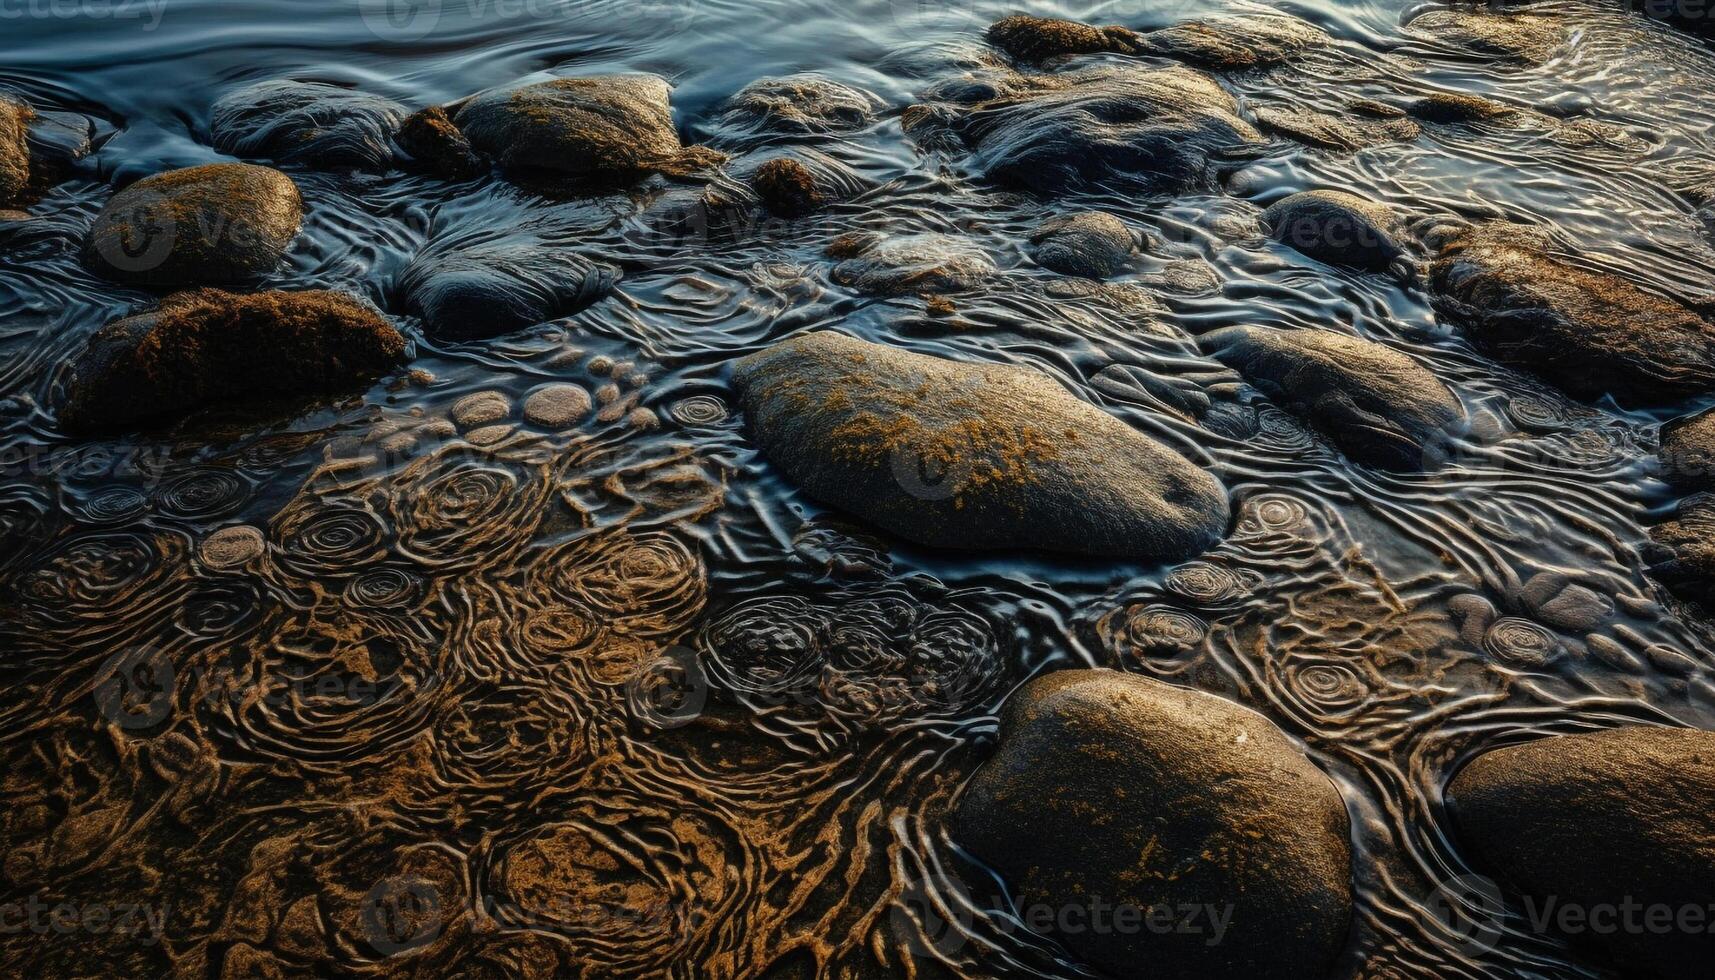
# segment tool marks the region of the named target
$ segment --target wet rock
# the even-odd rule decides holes
[[[734,375],[755,438],[776,466],[810,495],[920,544],[953,548],[1028,548],[1113,557],[1174,558],[1201,552],[1224,533],[1229,508],[1220,483],[1175,452],[1073,396],[1047,375],[1013,366],[965,364],[856,340],[833,332],[816,332],[783,342],[739,362]]]
[[[1550,627],[1569,632],[1587,632],[1598,628],[1615,614],[1615,604],[1613,599],[1575,581],[1568,574],[1561,572],[1541,572],[1529,579],[1521,588],[1519,598],[1534,617]]]
[[[844,132],[861,129],[874,121],[876,112],[883,107],[882,101],[872,94],[813,73],[803,73],[782,77],[761,79],[751,83],[732,96],[724,105],[719,121],[722,128],[747,136],[775,135],[780,136]]]
[[[1176,190],[1208,185],[1214,162],[1266,142],[1259,132],[1239,116],[1237,101],[1211,77],[1185,67],[1153,68],[1109,65],[1050,78],[1054,86],[1028,99],[1007,99],[979,106],[961,123],[965,142],[975,148],[976,167],[992,180],[1048,194],[1092,186],[1120,189]]]
[[[1422,97],[1411,102],[1407,108],[1409,115],[1424,122],[1443,124],[1459,124],[1492,120],[1514,115],[1517,109],[1484,97],[1465,93],[1441,92]]]
[[[735,162],[729,169],[728,174],[754,197],[757,205],[776,217],[791,220],[806,216],[833,204],[851,200],[872,189],[873,182],[843,162],[816,150],[804,147],[790,147],[780,151],[754,155]],[[718,190],[712,189],[704,195],[704,209],[713,211],[722,203],[711,199],[718,197],[724,201],[734,195],[729,187],[722,185]]]
[[[1237,371],[1275,401],[1319,427],[1356,462],[1391,470],[1417,470],[1431,462],[1439,442],[1466,417],[1461,404],[1445,384],[1407,355],[1371,341],[1325,330],[1286,330],[1247,326],[1220,329],[1199,338],[1205,352]]]
[[[473,148],[516,175],[550,176],[589,189],[628,185],[654,174],[682,178],[720,163],[725,156],[704,147],[681,145],[669,104],[670,85],[657,75],[634,74],[575,77],[492,89],[473,96],[452,117]]]
[[[1109,278],[1124,270],[1137,250],[1135,237],[1123,222],[1109,214],[1098,212],[1082,212],[1048,220],[1037,227],[1030,237],[1035,261],[1046,268],[1068,275],[1097,279]]]
[[[429,334],[452,341],[488,338],[575,313],[609,295],[621,277],[618,269],[562,248],[513,240],[473,243],[448,239],[441,244],[431,243],[400,275],[397,286],[409,313],[422,319]]]
[[[1173,383],[1139,366],[1111,363],[1089,379],[1092,386],[1110,396],[1131,403],[1144,405],[1191,422],[1201,419],[1210,409],[1211,401],[1207,394],[1193,386]]]
[[[27,142],[28,127],[35,114],[29,106],[14,98],[0,93],[0,205],[10,204],[19,200],[29,183],[30,154]]]
[[[1262,222],[1275,240],[1319,261],[1373,271],[1387,271],[1403,253],[1401,223],[1393,210],[1385,205],[1341,191],[1318,189],[1290,195],[1267,208],[1262,215]]]
[[[84,251],[84,262],[92,271],[115,281],[138,285],[167,286],[240,283],[254,280],[274,271],[300,227],[304,208],[297,186],[279,170],[247,164],[211,164],[160,173],[138,181],[113,196],[95,218]]]
[[[1138,33],[1119,26],[1097,27],[1067,20],[1049,19],[1025,15],[1013,15],[996,22],[988,29],[987,38],[991,43],[1019,61],[1035,64],[1060,56],[1113,52],[1132,54],[1138,51]]]
[[[524,418],[531,423],[546,429],[561,430],[569,428],[587,416],[593,408],[593,402],[588,392],[580,386],[568,384],[549,384],[535,390],[526,397],[523,406]]]
[[[1715,408],[1673,420],[1661,426],[1657,459],[1661,478],[1680,486],[1704,490],[1715,490]]]
[[[1348,152],[1383,143],[1413,140],[1421,134],[1421,127],[1398,109],[1386,115],[1362,112],[1354,108],[1349,116],[1341,116],[1300,107],[1273,105],[1258,105],[1252,110],[1257,126],[1264,132],[1288,138],[1309,146],[1335,151]]]
[[[1700,493],[1681,501],[1674,517],[1649,529],[1650,542],[1643,554],[1650,574],[1678,596],[1715,611],[1715,496]]]
[[[342,293],[317,290],[245,294],[203,289],[172,294],[151,311],[122,318],[98,330],[71,368],[60,422],[72,430],[123,430],[174,417],[204,405],[335,392],[372,380],[405,360],[406,340],[374,309]]]
[[[467,179],[483,172],[483,164],[464,135],[439,106],[430,106],[413,113],[401,123],[395,138],[397,145],[407,158],[407,164],[417,169],[451,180]]]
[[[1080,958],[1119,977],[1135,974],[1143,963],[1151,977],[1292,978],[1322,976],[1343,945],[1352,913],[1348,814],[1337,788],[1267,718],[1213,695],[1110,670],[1067,670],[1039,677],[1012,695],[1002,712],[1000,748],[970,779],[952,816],[952,838],[999,871],[1022,905],[1081,910],[1095,899],[1145,915],[1183,916],[1187,906],[1217,905],[1232,916],[1223,934],[1150,928],[1069,930],[1056,936]]]
[[[241,567],[262,556],[266,548],[265,540],[259,528],[248,525],[235,525],[221,528],[203,540],[199,548],[199,556],[205,565],[214,569],[227,569]]]
[[[816,184],[815,176],[803,162],[789,158],[778,158],[762,164],[751,178],[750,184],[765,208],[774,215],[789,219],[801,217],[820,209],[826,202]]]
[[[829,246],[828,255],[842,259],[832,270],[833,281],[858,291],[880,295],[903,295],[957,291],[970,289],[995,272],[994,263],[982,248],[971,241],[952,235],[928,233],[886,237],[869,233],[856,233],[839,238]]]
[[[1539,15],[1507,13],[1503,14],[1475,10],[1431,9],[1409,20],[1409,31],[1427,36],[1465,52],[1518,63],[1537,64],[1547,61],[1566,40],[1566,33],[1559,18]]]
[[[503,393],[496,391],[483,391],[464,396],[454,403],[449,414],[452,421],[461,429],[476,429],[507,419],[512,413],[512,403]]]
[[[1592,910],[1606,905],[1617,912],[1614,929],[1580,929],[1580,939],[1601,941],[1626,969],[1674,980],[1704,977],[1715,948],[1715,936],[1705,926],[1709,881],[1715,877],[1715,733],[1688,729],[1636,727],[1547,738],[1487,751],[1460,771],[1448,788],[1448,801],[1459,836],[1479,859],[1478,868],[1499,877],[1544,907],[1551,897],[1557,908]],[[1645,916],[1650,908],[1672,910],[1669,928],[1649,928]],[[1697,910],[1699,927],[1691,929],[1670,927],[1686,909]]]
[[[1144,52],[1174,58],[1211,70],[1237,70],[1269,67],[1283,63],[1313,49],[1333,45],[1332,37],[1313,25],[1296,17],[1272,15],[1248,16],[1217,17],[1174,25],[1145,34],[1141,47]]]
[[[270,80],[243,87],[217,99],[212,108],[210,128],[215,148],[234,156],[316,167],[383,171],[393,162],[393,139],[406,115],[404,107],[386,98],[329,84],[291,80]]]
[[[1533,372],[1577,397],[1596,398],[1606,393],[1633,403],[1657,403],[1701,393],[1715,386],[1715,331],[1692,310],[1670,299],[1646,291],[1613,274],[1579,268],[1546,253],[1539,244],[1512,227],[1498,224],[1474,228],[1443,243],[1431,268],[1432,299],[1439,314],[1457,323],[1478,348],[1506,364]]]

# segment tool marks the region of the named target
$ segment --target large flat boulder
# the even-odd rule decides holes
[[[1576,397],[1595,399],[1607,393],[1629,404],[1659,404],[1706,392],[1715,386],[1715,329],[1693,310],[1669,298],[1645,290],[1616,275],[1575,266],[1547,253],[1532,238],[1508,226],[1479,226],[1444,243],[1431,267],[1432,298],[1438,312],[1459,325],[1474,345],[1502,363],[1537,374]]]
[[[404,360],[407,344],[397,330],[372,308],[342,293],[318,290],[240,294],[206,289],[171,294],[154,310],[119,319],[97,331],[72,366],[67,383],[67,399],[58,416],[66,428],[82,431],[123,431],[170,419],[205,405],[336,392],[376,378]]]
[[[371,171],[385,170],[394,160],[393,141],[408,113],[403,106],[384,97],[325,83],[278,79],[247,85],[222,96],[212,106],[210,127],[214,147],[233,156],[326,168],[350,168]]]
[[[1108,928],[1084,928],[1057,935],[1074,954],[1114,976],[1145,976],[1166,980],[1307,979],[1322,976],[1343,945],[1352,913],[1348,812],[1334,784],[1271,722],[1249,709],[1208,694],[1110,670],[1066,670],[1037,678],[1012,695],[1003,710],[998,751],[972,776],[953,812],[952,838],[1001,873],[1021,907],[1089,911],[1098,900],[1109,909]]]
[[[1633,727],[1547,738],[1488,751],[1464,767],[1450,784],[1447,797],[1460,839],[1479,860],[1479,869],[1496,875],[1531,900],[1536,916],[1547,926],[1605,944],[1627,972],[1676,980],[1707,977],[1715,955],[1715,932],[1710,931],[1710,883],[1715,880],[1715,732],[1676,728]],[[1578,925],[1570,930],[1562,913],[1573,909]],[[1697,916],[1693,928],[1683,926],[1687,913]]]
[[[1030,548],[1089,555],[1154,559],[1181,558],[1204,550],[1224,533],[1228,516],[1226,491],[1215,479],[1175,452],[1071,394],[1047,375],[1020,367],[955,362],[819,331],[787,340],[738,362],[734,375],[755,438],[776,466],[810,495],[920,544],[949,548]]]
[[[205,165],[164,172],[139,180],[112,196],[94,220],[84,250],[84,263],[93,271],[117,282],[151,286],[223,285],[253,281],[275,270],[301,225],[304,205],[297,187],[285,174],[267,167],[238,163]]]
[[[721,162],[725,156],[703,147],[683,145],[675,128],[669,101],[671,86],[659,75],[623,74],[563,78],[486,90],[464,101],[452,118],[474,149],[514,174],[550,176],[590,187],[625,186],[652,175],[686,176]]]
[[[1325,330],[1284,330],[1253,326],[1222,328],[1202,336],[1198,342],[1208,354],[1235,370],[1279,404],[1317,426],[1356,462],[1393,470],[1422,469],[1466,414],[1450,388],[1406,354],[1362,338]]]

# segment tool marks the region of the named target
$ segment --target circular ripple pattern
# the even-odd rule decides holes
[[[1530,620],[1517,617],[1502,617],[1491,624],[1484,638],[1484,649],[1497,660],[1507,665],[1523,668],[1539,668],[1547,666],[1559,658],[1564,651],[1560,640],[1548,629]]]
[[[390,532],[380,515],[355,501],[322,500],[309,496],[295,501],[274,523],[270,533],[276,546],[276,561],[283,568],[304,579],[343,577],[379,560],[385,553]]]
[[[724,401],[712,395],[693,395],[675,402],[668,410],[669,416],[682,425],[689,427],[698,427],[719,425],[727,419],[729,413]]]
[[[195,522],[209,520],[236,512],[248,499],[250,488],[246,481],[231,470],[206,468],[195,470],[169,479],[156,493],[154,502],[161,515],[180,520]]]

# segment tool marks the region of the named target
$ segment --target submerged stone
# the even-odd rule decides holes
[[[1217,936],[1212,920],[1197,928],[1086,928],[1062,930],[1055,937],[1092,966],[1119,976],[1283,980],[1322,976],[1344,944],[1352,913],[1349,827],[1346,808],[1336,787],[1276,726],[1256,712],[1209,694],[1111,670],[1064,670],[1035,679],[1013,694],[1002,711],[1000,747],[971,777],[952,816],[952,838],[999,872],[1021,906],[1089,911],[1096,900],[1143,921],[1150,915],[1186,918],[1187,909],[1216,908],[1228,918]]]
[[[0,206],[12,204],[20,199],[29,183],[30,173],[30,155],[27,139],[29,124],[35,113],[28,105],[8,95],[0,94]]]
[[[1438,313],[1459,324],[1476,347],[1505,364],[1535,373],[1577,397],[1597,398],[1607,393],[1630,403],[1661,403],[1705,392],[1715,385],[1715,330],[1692,310],[1672,300],[1644,290],[1614,274],[1583,269],[1550,255],[1511,226],[1497,225],[1477,227],[1444,243],[1430,270],[1433,301]]]
[[[725,103],[719,121],[723,128],[748,137],[767,135],[798,135],[854,131],[869,125],[883,104],[880,99],[869,93],[813,73],[801,73],[782,77],[760,79],[745,86]]]
[[[1444,124],[1459,124],[1486,121],[1511,116],[1519,111],[1515,108],[1484,97],[1465,93],[1441,92],[1415,99],[1408,107],[1408,113],[1413,117],[1425,122]]]
[[[1362,110],[1367,107],[1349,107],[1348,115],[1337,115],[1300,107],[1276,105],[1257,105],[1252,109],[1256,124],[1264,132],[1285,137],[1309,146],[1330,150],[1348,152],[1383,143],[1413,140],[1421,134],[1421,127],[1401,110],[1380,115]]]
[[[979,105],[963,122],[964,138],[975,148],[974,162],[990,179],[1047,194],[1094,186],[1112,189],[1186,189],[1209,184],[1213,162],[1266,142],[1260,133],[1240,116],[1237,101],[1211,77],[1185,67],[1149,68],[1126,66],[1105,66],[1050,78],[1053,86],[1027,99],[1002,99],[989,106]]]
[[[817,183],[816,176],[802,161],[790,158],[777,158],[768,161],[759,167],[751,177],[750,185],[766,210],[779,217],[791,219],[805,216],[818,210],[827,202]]]
[[[370,171],[384,171],[393,161],[393,139],[407,113],[402,105],[379,96],[324,83],[289,80],[270,80],[243,87],[220,98],[213,104],[210,127],[215,148],[234,156],[328,168],[352,168]]]
[[[398,148],[405,154],[407,166],[451,180],[467,179],[483,172],[483,164],[463,134],[440,106],[429,106],[410,115],[401,124],[395,138]]]
[[[1413,18],[1408,24],[1410,31],[1428,36],[1466,52],[1514,62],[1537,64],[1547,61],[1567,39],[1562,19],[1547,16],[1515,13],[1500,14],[1477,10],[1431,9]]]
[[[1274,239],[1312,258],[1335,265],[1349,266],[1370,271],[1387,271],[1404,252],[1401,241],[1404,232],[1396,213],[1385,205],[1342,191],[1319,189],[1289,195],[1264,210],[1262,221]]]
[[[1680,502],[1673,517],[1649,529],[1650,542],[1642,552],[1649,572],[1676,595],[1715,612],[1715,495],[1699,493]]]
[[[618,268],[588,259],[572,251],[542,244],[505,241],[489,243],[433,243],[415,258],[400,276],[397,285],[409,313],[422,319],[430,335],[451,340],[466,340],[492,337],[577,312],[610,294],[621,277]]]
[[[84,263],[93,271],[115,281],[140,285],[163,286],[240,283],[259,278],[275,270],[302,223],[303,203],[297,187],[285,174],[267,167],[237,163],[206,165],[165,172],[140,180],[112,196],[94,220],[84,251]]]
[[[1381,344],[1331,331],[1242,326],[1220,329],[1200,337],[1199,343],[1212,357],[1233,368],[1272,399],[1320,428],[1354,461],[1391,470],[1421,470],[1445,438],[1466,417],[1462,405],[1447,386],[1409,356]]]
[[[1135,237],[1123,222],[1111,215],[1101,212],[1082,212],[1046,220],[1031,233],[1030,241],[1034,247],[1032,255],[1036,262],[1046,268],[1068,275],[1097,279],[1104,279],[1116,275],[1125,268],[1137,250]]]
[[[863,232],[841,237],[830,245],[828,252],[833,257],[843,259],[832,270],[833,281],[861,292],[882,295],[903,295],[960,291],[971,288],[995,272],[993,261],[982,248],[973,242],[953,235],[926,233],[886,237]]]
[[[1181,558],[1204,550],[1224,533],[1228,514],[1226,492],[1216,480],[1175,452],[1074,396],[1051,378],[1035,370],[992,364],[965,364],[866,342],[830,332],[816,332],[784,341],[739,362],[733,376],[756,440],[774,464],[810,495],[920,544],[948,548],[1028,548],[1110,557]]]
[[[986,34],[991,43],[1019,61],[1027,63],[1039,63],[1056,57],[1104,52],[1137,53],[1138,34],[1120,26],[1096,27],[1068,20],[1042,18],[1026,15],[1013,15],[992,24]]]
[[[1696,909],[1701,924],[1709,903],[1709,882],[1715,879],[1715,733],[1683,728],[1628,727],[1599,732],[1565,735],[1495,748],[1466,765],[1450,783],[1446,797],[1460,838],[1480,860],[1477,868],[1495,875],[1543,907],[1551,899],[1557,908],[1614,909],[1613,929],[1578,928],[1578,939],[1605,944],[1617,964],[1669,980],[1704,978],[1715,949],[1715,935],[1706,928],[1671,928],[1687,910]],[[1647,928],[1663,914],[1667,910],[1670,928]],[[1600,923],[1594,915],[1579,926]],[[1566,920],[1556,915],[1548,927]]]
[[[1715,490],[1715,409],[1709,409],[1665,423],[1660,428],[1657,457],[1660,475],[1667,481],[1680,486],[1704,490]]]
[[[1315,48],[1331,46],[1334,40],[1317,26],[1296,17],[1276,15],[1218,17],[1176,24],[1144,35],[1140,47],[1143,52],[1174,58],[1211,70],[1231,70],[1263,68],[1283,63]]]
[[[60,419],[68,429],[113,431],[134,428],[175,417],[209,404],[335,392],[376,378],[404,360],[407,344],[397,330],[374,309],[342,293],[318,290],[243,294],[206,289],[171,294],[152,311],[122,318],[98,330],[72,366]]]
[[[720,163],[725,156],[702,146],[684,147],[674,127],[669,101],[670,85],[657,75],[631,74],[575,77],[491,89],[469,98],[452,117],[474,149],[514,174],[553,176],[583,187],[596,188],[627,185],[654,174],[682,178]]]

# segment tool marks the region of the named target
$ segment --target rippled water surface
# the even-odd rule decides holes
[[[1566,31],[1540,66],[1485,59],[1401,27],[1420,6],[1389,0],[1283,5],[1341,42],[1279,69],[1221,76],[1248,104],[1319,107],[1452,90],[1482,93],[1530,111],[1340,155],[1277,141],[1206,194],[1027,197],[998,190],[902,133],[899,114],[923,89],[986,56],[981,31],[1017,3],[787,0],[450,0],[400,21],[368,2],[168,0],[0,21],[0,87],[102,120],[100,149],[32,208],[46,229],[0,252],[0,574],[6,576],[0,718],[0,897],[149,904],[164,912],[159,936],[0,937],[0,968],[9,975],[1080,976],[1060,948],[943,883],[979,875],[942,832],[944,809],[993,744],[996,708],[1025,679],[1061,666],[1108,665],[1214,691],[1263,710],[1339,783],[1353,816],[1359,912],[1340,977],[1602,977],[1601,967],[1524,931],[1475,944],[1433,914],[1439,887],[1469,870],[1439,802],[1447,773],[1477,748],[1512,735],[1651,721],[1715,727],[1709,629],[1641,572],[1643,531],[1674,505],[1649,463],[1666,416],[1574,402],[1477,354],[1400,278],[1335,271],[1261,236],[1258,207],[1310,186],[1353,189],[1420,215],[1551,222],[1564,248],[1663,293],[1709,301],[1710,226],[1676,191],[1715,174],[1715,52],[1691,37],[1581,0],[1536,4]],[[205,412],[165,432],[99,442],[66,438],[51,411],[69,359],[98,326],[149,297],[93,278],[77,262],[77,243],[116,182],[222,157],[208,147],[209,104],[236,86],[284,76],[341,82],[421,107],[536,73],[662,73],[687,142],[748,147],[716,119],[721,101],[755,78],[810,70],[874,93],[887,107],[872,126],[815,143],[874,187],[812,220],[690,230],[653,219],[668,189],[554,202],[499,181],[289,170],[307,198],[305,229],[270,286],[345,288],[394,315],[416,345],[410,370],[309,409]],[[831,327],[948,358],[1029,364],[1210,468],[1233,493],[1234,529],[1213,551],[1173,567],[927,551],[855,524],[798,494],[757,452],[727,380],[732,360],[795,332]],[[1232,323],[1332,327],[1403,349],[1452,385],[1474,421],[1445,464],[1415,476],[1357,468],[1290,414],[1249,396],[1192,338]],[[576,316],[483,342],[439,343],[404,315],[392,282],[425,244],[451,233],[580,249],[625,271],[617,293]],[[921,299],[859,296],[831,280],[824,245],[851,229],[956,232],[988,251],[1001,272],[933,317]],[[1025,255],[1027,231],[1052,211],[1109,210],[1150,235],[1132,291],[1066,296]],[[1558,574],[1608,599],[1603,645],[1542,620],[1540,597]],[[1031,3],[1030,12],[1142,28],[1244,7]],[[569,429],[528,422],[518,405],[549,383],[582,387],[594,408]],[[1216,408],[1197,424],[1122,379],[1127,365],[1213,395]]]

